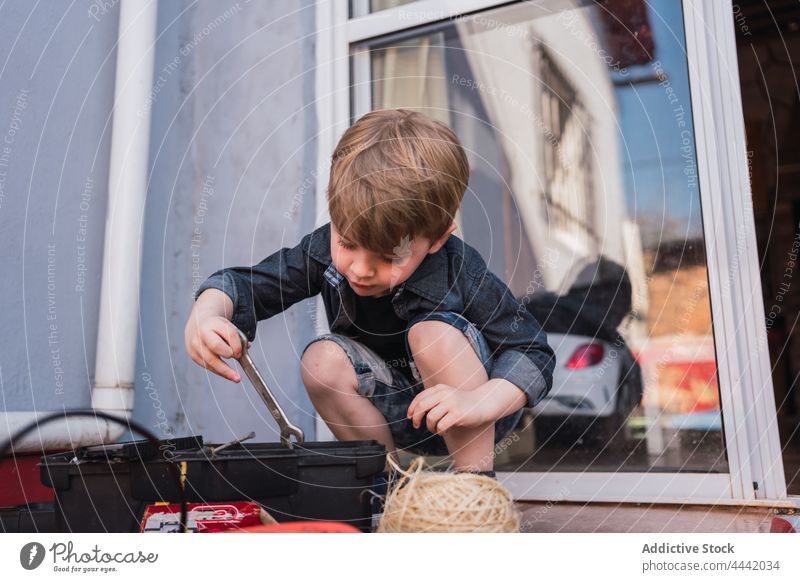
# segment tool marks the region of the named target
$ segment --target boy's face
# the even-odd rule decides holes
[[[456,228],[454,223],[443,236],[433,242],[426,238],[418,236],[411,240],[404,238],[395,248],[393,254],[388,256],[373,252],[358,246],[347,238],[346,234],[341,234],[335,226],[331,223],[331,254],[334,265],[338,272],[345,276],[354,292],[360,296],[379,297],[387,294],[410,277],[427,255],[437,252]]]

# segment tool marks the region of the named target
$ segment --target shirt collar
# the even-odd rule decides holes
[[[426,256],[415,271],[404,283],[405,287],[419,295],[436,302],[441,302],[447,294],[448,284],[447,253],[444,245],[439,250]]]

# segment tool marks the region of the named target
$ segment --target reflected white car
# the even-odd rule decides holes
[[[548,333],[548,342],[555,351],[557,361],[551,391],[533,410],[538,439],[561,441],[606,441],[625,438],[625,425],[628,417],[640,402],[642,393],[642,383],[640,369],[629,349],[621,340],[614,343],[591,337],[567,334]]]
[[[615,440],[626,441],[626,422],[632,411],[640,404],[643,392],[641,369],[619,328],[632,309],[632,286],[625,267],[601,256],[576,265],[566,293],[540,291],[527,301],[527,308],[542,326],[555,353],[556,361],[551,392],[533,409],[536,434],[538,442],[607,442]]]

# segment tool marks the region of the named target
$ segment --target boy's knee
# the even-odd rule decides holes
[[[349,358],[342,347],[333,341],[327,340],[321,340],[313,343],[306,349],[301,359],[301,378],[308,392],[319,392],[352,384],[354,388],[356,381],[355,372]]]
[[[465,348],[471,354],[473,350],[464,334],[457,328],[443,321],[437,320],[424,320],[414,324],[408,329],[407,336],[409,349],[415,362],[428,360],[437,361],[444,357],[451,357],[464,353]]]

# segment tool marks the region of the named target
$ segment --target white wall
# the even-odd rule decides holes
[[[184,352],[183,331],[196,286],[221,266],[253,264],[285,244],[295,244],[314,224],[317,121],[314,106],[315,15],[311,0],[283,3],[224,0],[161,0],[159,9],[150,157],[151,171],[145,219],[134,418],[163,437],[199,433],[215,441],[256,430],[259,441],[276,439],[272,422],[251,387],[207,376]],[[100,278],[105,219],[118,12],[118,1],[61,3],[11,0],[0,7],[0,249],[4,271],[0,281],[0,411],[88,408],[94,370]],[[313,321],[307,305],[300,305],[261,326],[252,354],[293,420],[313,439],[314,413],[298,377],[298,354],[313,335]]]

